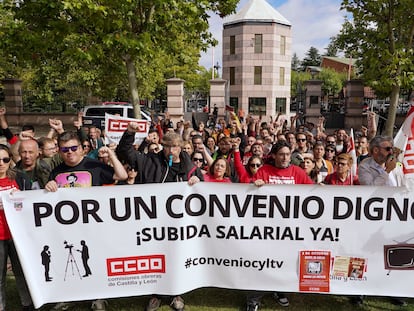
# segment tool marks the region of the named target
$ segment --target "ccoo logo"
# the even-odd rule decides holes
[[[107,272],[108,276],[113,276],[132,275],[137,274],[160,273],[165,273],[165,255],[149,255],[145,256],[138,256],[115,258],[109,258],[106,260],[107,266]]]

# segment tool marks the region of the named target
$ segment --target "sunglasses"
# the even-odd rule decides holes
[[[81,146],[84,148],[91,148],[91,145],[87,144]]]
[[[334,150],[330,149],[326,149],[326,152],[336,152]]]
[[[70,152],[68,151],[71,150],[73,152],[77,151],[79,147],[77,144],[76,146],[64,147],[60,147],[59,150],[64,153]]]
[[[381,146],[379,147],[387,151],[388,152],[392,151],[393,149],[394,148],[389,146],[387,147],[383,147]]]
[[[10,162],[11,160],[11,158],[10,157],[6,157],[4,158],[0,158],[0,161],[3,161],[3,163],[7,163],[6,164]]]
[[[193,161],[203,162],[204,160],[201,158],[193,158]]]
[[[297,139],[297,141],[303,142],[307,140],[308,139]]]
[[[249,166],[252,168],[258,168],[263,164],[257,163],[251,163]]]

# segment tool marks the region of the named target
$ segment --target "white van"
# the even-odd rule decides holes
[[[83,113],[83,126],[89,126],[93,125],[98,128],[103,129],[105,128],[105,113],[122,116],[123,117],[134,118],[134,111],[133,107],[130,103],[124,102],[104,102],[100,105],[92,105],[86,106],[82,109]],[[147,110],[145,106],[141,106],[141,119],[151,121],[151,113]]]

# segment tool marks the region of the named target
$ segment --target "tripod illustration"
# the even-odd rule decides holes
[[[72,274],[73,277],[75,275],[75,271],[74,269],[75,267],[80,278],[81,279],[82,279],[81,274],[76,261],[75,257],[74,257],[72,252],[73,246],[73,244],[68,244],[68,242],[66,241],[64,241],[65,248],[69,250],[68,254],[65,271],[64,281],[66,281],[66,279],[69,263],[70,263]]]

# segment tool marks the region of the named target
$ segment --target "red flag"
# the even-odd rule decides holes
[[[402,133],[407,137],[407,142],[405,148],[405,150],[403,149],[404,154],[403,159],[403,170],[405,175],[407,179],[411,179],[414,180],[414,121],[414,107],[412,104],[404,122],[401,128]]]
[[[354,178],[357,174],[357,159],[356,155],[355,142],[353,128],[351,128],[349,144],[348,148],[347,153],[350,154],[353,160],[353,163],[351,169],[352,178]]]

